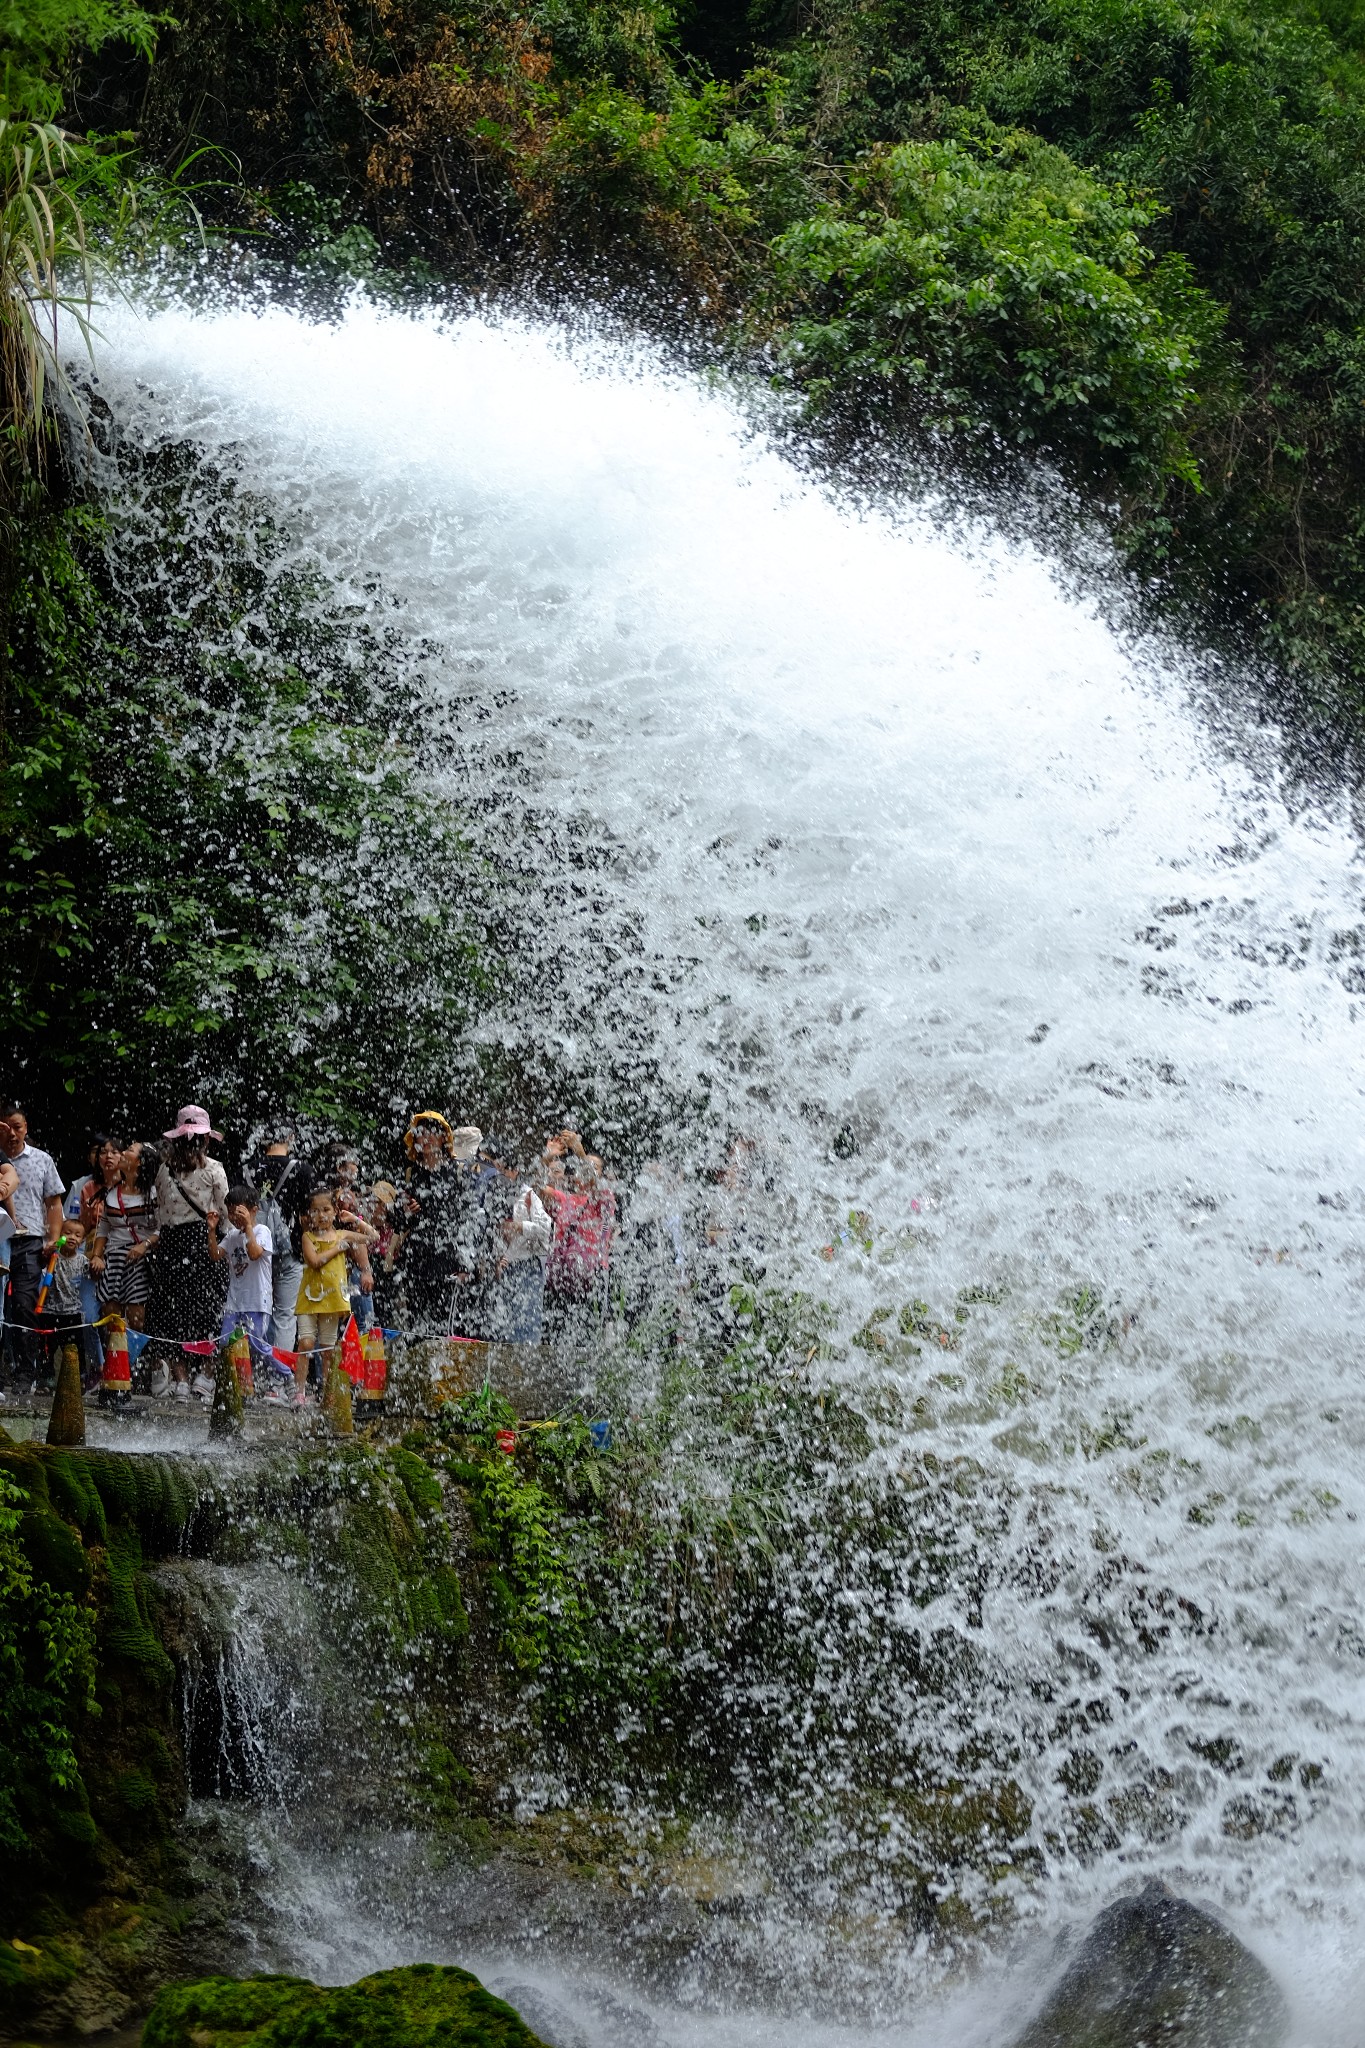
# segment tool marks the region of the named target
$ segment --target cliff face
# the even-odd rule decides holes
[[[195,1502],[195,1477],[175,1460],[23,1447],[0,1450],[0,1692],[5,1730],[1,1787],[6,1841],[0,1872],[0,2026],[17,2032],[37,2026],[89,2028],[119,2024],[145,2004],[157,1983],[202,1943],[175,1833],[185,1805],[186,1782],[176,1717],[174,1664],[160,1641],[146,1563],[177,1543]]]

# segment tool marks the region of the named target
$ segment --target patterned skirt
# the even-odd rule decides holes
[[[96,1281],[98,1300],[102,1309],[132,1307],[146,1303],[151,1297],[153,1268],[157,1255],[154,1251],[131,1263],[126,1256],[133,1240],[126,1237],[119,1238],[111,1237],[107,1242],[104,1268]]]
[[[226,1296],[227,1264],[215,1262],[209,1253],[207,1224],[195,1219],[188,1223],[162,1227],[151,1290],[150,1332],[159,1338],[182,1341],[217,1340]]]

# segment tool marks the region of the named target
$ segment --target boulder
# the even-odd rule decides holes
[[[1289,2018],[1282,1995],[1267,1969],[1209,1912],[1177,1896],[1158,1881],[1149,1881],[1140,1893],[1116,1900],[1098,1915],[1067,1970],[1013,2048],[1281,2048]]]
[[[351,1986],[327,1990],[305,1979],[274,1975],[243,1979],[214,1977],[163,1991],[146,2022],[141,2048],[359,2048],[531,2048],[546,2048],[510,2006],[492,1995],[472,1974],[459,1968],[419,1965],[369,1975]]]

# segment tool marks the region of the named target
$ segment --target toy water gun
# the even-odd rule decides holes
[[[35,1314],[42,1316],[55,1274],[57,1259],[67,1240],[64,1234],[57,1239],[45,1264],[37,1292]]]

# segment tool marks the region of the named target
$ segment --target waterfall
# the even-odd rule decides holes
[[[201,1561],[163,1565],[155,1575],[163,1609],[163,1626],[176,1653],[180,1685],[180,1716],[190,1797],[242,1802],[285,1815],[308,1795],[318,1770],[324,1738],[323,1708],[330,1692],[320,1667],[317,1630],[306,1592],[297,1580],[268,1562],[230,1568]]]
[[[1076,587],[1036,543],[944,518],[932,503],[852,505],[798,473],[740,396],[675,371],[644,349],[510,320],[401,315],[358,302],[329,325],[281,309],[109,308],[98,388],[128,440],[189,439],[231,467],[344,593],[381,586],[422,665],[446,738],[421,770],[467,814],[478,844],[511,855],[538,974],[479,1026],[483,1040],[619,1086],[597,1139],[609,1158],[661,1153],[689,1177],[693,1241],[715,1217],[717,1165],[750,1161],[752,1230],[772,1282],[830,1296],[845,1330],[869,1333],[830,1372],[907,1397],[909,1420],[875,1446],[881,1472],[923,1453],[970,1462],[989,1512],[916,1626],[970,1642],[985,1680],[953,1709],[985,1742],[1015,1743],[1053,1918],[1087,1910],[1136,1868],[1157,1870],[1259,1925],[1310,2006],[1361,1916],[1365,1616],[1357,1558],[1365,1416],[1356,1379],[1361,1307],[1362,869],[1346,803],[1295,797],[1277,773],[1273,735],[1211,733],[1180,649],[1117,632],[1100,591]],[[1123,1821],[1068,1841],[1084,1797]],[[912,1718],[928,1708],[891,1671],[886,1712]],[[1094,1778],[1076,1784],[1078,1727]]]

